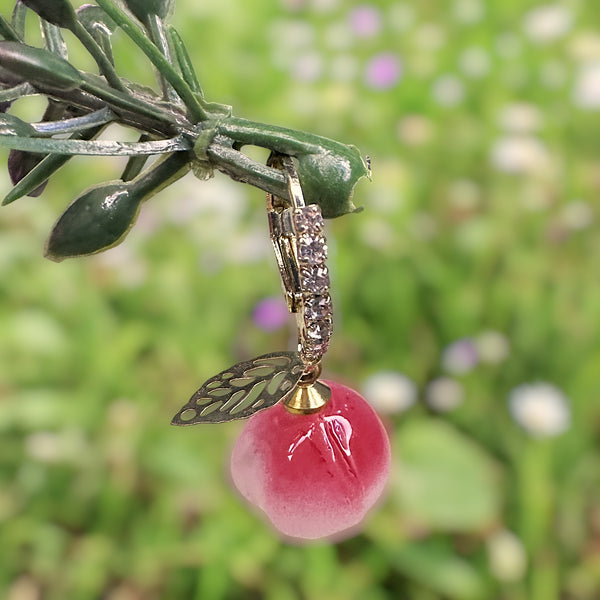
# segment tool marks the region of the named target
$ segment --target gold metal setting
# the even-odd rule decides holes
[[[331,389],[321,381],[316,382],[306,386],[299,384],[293,393],[287,396],[283,401],[285,408],[290,412],[294,414],[312,414],[317,412],[322,409],[331,397]]]
[[[329,290],[329,276],[325,261],[327,254],[327,246],[323,232],[324,224],[320,209],[317,205],[306,205],[303,197],[299,179],[292,158],[286,155],[272,154],[268,165],[285,171],[288,179],[289,199],[283,199],[267,193],[267,206],[271,238],[288,307],[291,312],[296,314],[298,327],[298,349],[306,365],[318,364],[327,350],[332,331],[332,305]]]

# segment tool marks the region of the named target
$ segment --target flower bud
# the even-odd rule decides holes
[[[137,193],[134,187],[121,181],[115,181],[91,187],[72,202],[55,224],[46,245],[45,256],[57,262],[69,257],[92,254],[116,245],[127,233],[136,219],[143,196]]]
[[[68,0],[21,0],[23,4],[39,15],[43,19],[57,26],[70,29],[74,26],[76,19],[74,9]]]
[[[173,5],[173,0],[124,0],[124,2],[127,7],[140,21],[145,22],[149,16],[155,15],[164,20],[171,12]]]

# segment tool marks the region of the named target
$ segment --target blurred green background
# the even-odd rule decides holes
[[[296,599],[519,600],[593,600],[600,597],[600,322],[598,195],[600,188],[600,15],[593,1],[445,0],[354,2],[339,0],[221,0],[217,2],[178,0],[173,21],[187,43],[207,99],[231,104],[238,116],[306,130],[357,145],[373,162],[373,182],[358,185],[354,202],[366,210],[328,223],[336,329],[324,373],[363,391],[389,426],[394,458],[389,492],[356,537],[334,544],[323,542],[300,546],[284,542],[237,497],[228,480],[228,453],[243,423],[174,429],[169,420],[203,381],[236,361],[293,345],[293,320],[280,321],[271,299],[281,297],[280,282],[268,242],[263,194],[219,175],[205,183],[188,176],[146,204],[137,225],[122,245],[96,257],[55,264],[42,259],[44,240],[60,212],[85,186],[118,176],[123,163],[109,158],[74,159],[50,184],[41,199],[26,198],[0,210],[0,597],[10,600]],[[116,36],[117,67],[135,81],[152,82],[152,70],[125,40]],[[10,188],[5,168],[0,178],[2,192]],[[9,14],[13,2],[1,0],[2,14]]]

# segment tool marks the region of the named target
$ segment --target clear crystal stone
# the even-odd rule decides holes
[[[321,321],[314,321],[308,324],[306,328],[306,333],[308,338],[315,341],[320,342],[327,340],[331,335],[332,326],[331,321],[325,320]]]
[[[324,223],[319,206],[313,204],[305,207],[295,209],[294,214],[294,222],[296,229],[299,233],[304,233],[308,232],[313,233],[323,231]]]
[[[323,236],[312,237],[307,235],[302,235],[298,240],[298,258],[300,262],[311,264],[316,264],[324,262],[327,257],[327,247],[325,239]]]
[[[313,296],[305,300],[304,306],[305,308],[305,316],[307,320],[314,321],[330,318],[332,315],[332,305],[330,295],[325,295],[323,296]]]
[[[323,266],[304,267],[301,271],[301,283],[303,289],[311,293],[319,295],[323,295],[328,292],[330,281],[327,267]]]

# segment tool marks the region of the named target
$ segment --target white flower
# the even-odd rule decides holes
[[[433,409],[440,412],[447,412],[452,410],[461,404],[464,398],[464,389],[461,383],[456,380],[446,376],[441,376],[428,383],[425,393],[425,402]]]
[[[28,456],[37,461],[45,463],[72,462],[76,461],[85,456],[86,449],[86,442],[82,432],[75,430],[66,430],[58,432],[44,431],[39,431],[32,433],[25,438],[25,450]]]
[[[550,437],[559,435],[568,429],[570,425],[570,407],[566,398],[562,391],[552,384],[541,382],[532,384],[521,384],[511,391],[509,397],[509,410],[514,420],[533,437]]]
[[[466,24],[474,24],[480,22],[483,18],[485,14],[485,4],[479,0],[456,0],[453,7],[453,12],[455,19],[459,22]]]
[[[524,29],[528,36],[534,41],[540,43],[546,43],[551,42],[562,37],[570,30],[573,23],[573,16],[567,7],[558,4],[548,5],[536,7],[525,15]]]
[[[484,76],[489,72],[491,64],[490,57],[484,49],[478,46],[474,46],[466,49],[462,52],[459,58],[459,63],[461,71],[471,78],[480,78]]]
[[[292,65],[292,74],[295,79],[302,82],[313,82],[320,78],[323,72],[323,58],[317,51],[309,51],[298,56]]]
[[[500,126],[505,130],[512,133],[530,133],[538,129],[541,124],[541,114],[539,108],[531,104],[523,102],[508,104],[501,110],[499,118]]]
[[[399,413],[405,411],[415,403],[417,395],[417,391],[416,384],[408,377],[398,372],[388,371],[382,371],[371,376],[363,383],[362,390],[364,396],[371,405],[378,411],[382,413],[389,414]]]
[[[514,174],[526,174],[539,172],[544,170],[549,165],[549,155],[546,146],[538,139],[530,135],[514,134],[501,137],[494,144],[491,151],[491,161],[494,167],[503,172]]]
[[[441,105],[450,107],[458,104],[463,100],[465,93],[462,81],[458,77],[448,74],[440,76],[433,84],[432,94],[436,102]]]
[[[487,551],[490,568],[491,573],[499,580],[505,582],[512,582],[517,581],[523,578],[525,574],[527,566],[527,557],[525,549],[520,539],[512,532],[508,530],[500,530],[487,539]]]
[[[600,61],[598,62],[592,62],[582,65],[576,79],[573,91],[573,102],[577,107],[585,109],[600,109]]]
[[[487,330],[480,333],[475,339],[475,343],[481,362],[492,364],[497,364],[505,360],[509,354],[510,348],[509,342],[505,335],[500,332],[492,330]]]

